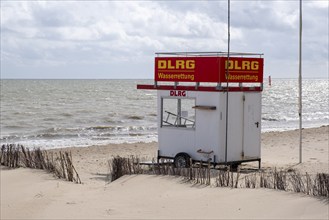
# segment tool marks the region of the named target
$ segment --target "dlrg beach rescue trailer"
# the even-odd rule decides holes
[[[223,164],[236,166],[244,162],[257,161],[260,168],[261,158],[260,138],[261,132],[261,97],[263,78],[263,61],[262,54],[240,53],[231,53],[229,58],[226,53],[220,52],[216,53],[157,53],[155,60],[155,80],[153,85],[137,85],[137,89],[148,89],[157,90],[158,140],[158,158],[173,159],[175,167],[189,167],[191,161],[195,162],[210,163],[215,166]]]

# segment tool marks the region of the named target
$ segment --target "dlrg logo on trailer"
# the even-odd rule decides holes
[[[179,97],[186,97],[187,96],[186,91],[182,91],[178,90],[179,91],[175,90],[171,90],[170,92],[170,96]]]
[[[168,53],[162,54],[158,53],[155,59],[154,80],[154,85],[138,85],[137,89],[144,89],[157,90],[157,116],[158,138],[158,161],[163,158],[167,162],[171,162],[177,167],[189,167],[196,162],[207,166],[211,164],[214,168],[218,165],[229,165],[235,168],[242,163],[256,161],[261,165],[261,94],[263,87],[263,61],[262,54],[240,53],[234,53],[228,60],[228,54],[220,52],[208,53],[195,53]]]
[[[167,69],[170,70],[191,70],[195,69],[195,60],[188,60],[190,59],[184,60],[180,59],[178,60],[158,60],[157,64],[157,68],[163,70]]]
[[[236,71],[236,70],[253,71],[258,71],[259,69],[259,61],[240,60],[229,60],[229,62],[226,59],[225,64],[225,68],[231,70]],[[229,65],[227,64],[229,63]]]

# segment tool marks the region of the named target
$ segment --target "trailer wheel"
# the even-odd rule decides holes
[[[174,164],[176,168],[186,168],[190,167],[190,156],[188,154],[184,153],[180,153],[176,155],[174,159]]]
[[[230,170],[233,171],[237,171],[240,164],[241,166],[241,163],[240,163],[234,163],[230,165]]]

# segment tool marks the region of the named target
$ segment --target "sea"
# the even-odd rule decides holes
[[[157,99],[155,90],[136,90],[136,84],[153,84],[153,80],[111,80],[107,79],[97,80],[87,80],[65,79],[61,80],[1,79],[0,84],[1,93],[0,124],[0,144],[21,144],[30,148],[38,147],[46,149],[69,147],[80,147],[118,143],[157,142]],[[298,79],[272,79],[271,86],[265,81],[262,96],[262,132],[293,130],[299,128],[298,100]],[[302,109],[303,128],[318,127],[329,124],[329,84],[328,79],[304,79],[302,83]]]

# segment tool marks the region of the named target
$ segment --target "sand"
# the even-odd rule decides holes
[[[1,166],[1,209],[0,215],[1,219],[329,219],[329,206],[328,199],[312,197],[305,194],[264,189],[242,189],[220,188],[212,186],[194,185],[176,177],[167,176],[137,175],[125,176],[111,183],[107,182],[108,166],[108,160],[116,155],[125,156],[134,155],[146,158],[156,157],[157,143],[138,143],[101,146],[92,146],[84,148],[68,148],[72,153],[75,166],[84,184],[76,184],[57,179],[52,175],[40,170],[34,170],[23,168],[11,170]],[[322,172],[329,173],[328,160],[329,131],[327,127],[303,129],[303,163],[299,164],[299,158],[298,131],[270,132],[262,134],[262,168],[267,169],[272,167],[283,168],[293,168],[302,172],[315,173]],[[248,163],[242,167],[257,167],[258,163]]]

